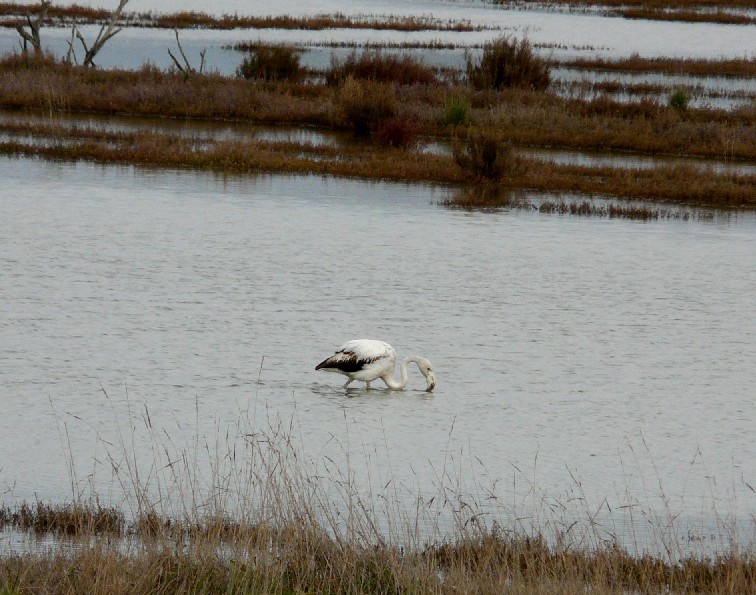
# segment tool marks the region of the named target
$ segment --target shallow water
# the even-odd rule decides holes
[[[462,46],[480,44],[502,34],[526,35],[534,44],[546,44],[555,48],[545,53],[561,59],[579,56],[626,57],[634,53],[646,57],[740,58],[754,54],[752,27],[719,25],[703,23],[660,22],[606,17],[590,13],[580,14],[548,11],[539,7],[535,10],[501,9],[484,2],[454,2],[425,0],[401,1],[360,1],[330,0],[326,2],[303,0],[276,4],[235,0],[209,3],[192,0],[181,3],[181,10],[196,10],[218,15],[227,14],[289,15],[296,16],[338,12],[349,16],[382,15],[433,17],[442,20],[466,21],[494,29],[465,33],[430,31],[405,33],[393,31],[348,30],[306,31],[259,30],[213,31],[181,31],[181,40],[191,60],[199,64],[199,51],[207,47],[207,67],[232,73],[238,64],[238,57],[223,51],[221,46],[239,41],[258,40],[289,43],[333,41],[344,42],[427,41],[449,41]],[[124,29],[104,47],[99,56],[101,66],[140,67],[147,59],[162,68],[172,64],[166,48],[176,49],[173,32],[138,29]],[[57,52],[66,53],[70,29],[42,29],[43,42]],[[132,12],[174,11],[150,0],[134,0],[126,8]],[[19,46],[17,32],[5,29],[0,32],[0,47],[3,51]],[[83,27],[85,38],[94,39],[98,27]],[[112,3],[103,0],[86,3],[112,9]]]
[[[119,503],[121,488],[113,482],[112,463],[131,458],[148,478],[162,456],[161,441],[190,452],[237,440],[282,422],[318,469],[349,473],[357,488],[382,490],[389,480],[402,498],[431,497],[449,484],[484,501],[492,493],[511,516],[572,518],[613,510],[610,527],[624,542],[637,538],[638,527],[626,528],[625,505],[642,518],[680,514],[687,524],[672,527],[673,542],[707,539],[714,548],[728,545],[719,523],[738,528],[737,543],[753,542],[755,413],[752,364],[756,356],[756,320],[749,314],[755,292],[756,221],[750,215],[717,216],[712,222],[634,222],[561,217],[521,211],[461,212],[437,206],[447,189],[310,177],[237,177],[2,158],[0,162],[0,285],[4,294],[0,323],[0,436],[0,492],[4,503],[41,498],[58,502],[88,488]],[[343,378],[314,371],[314,366],[348,338],[373,337],[391,341],[400,353],[429,356],[437,370],[438,388],[430,395],[416,370],[405,392],[342,390]]]

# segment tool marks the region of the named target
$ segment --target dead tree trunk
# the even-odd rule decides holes
[[[23,47],[25,52],[27,49],[27,43],[30,43],[36,53],[41,52],[40,28],[46,16],[52,0],[40,0],[40,9],[35,20],[32,20],[31,15],[27,13],[26,18],[29,30],[27,32],[25,25],[17,24],[16,29],[24,41]]]
[[[120,0],[119,5],[111,15],[107,23],[103,24],[97,37],[91,47],[88,46],[83,36],[74,24],[74,30],[84,49],[85,55],[82,64],[86,66],[94,67],[95,65],[93,61],[95,57],[109,39],[116,35],[121,29],[116,25],[121,15],[123,9],[129,0]]]

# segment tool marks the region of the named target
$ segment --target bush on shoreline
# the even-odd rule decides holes
[[[237,70],[237,76],[246,79],[259,79],[265,81],[286,81],[297,82],[301,80],[304,75],[304,71],[300,64],[300,55],[298,50],[292,47],[261,45],[252,50],[251,55],[245,57]]]
[[[326,84],[331,85],[337,85],[342,84],[349,78],[404,85],[417,84],[427,85],[437,82],[435,71],[407,54],[398,55],[390,54],[385,54],[378,50],[365,49],[359,56],[355,50],[342,61],[332,58],[331,65],[325,74]]]
[[[476,178],[495,181],[505,178],[513,178],[524,175],[528,169],[525,161],[514,154],[512,145],[502,140],[495,135],[485,130],[471,130],[464,143],[455,142],[453,154],[455,161],[463,171],[471,174]]]
[[[543,91],[547,89],[551,81],[549,63],[535,54],[531,45],[527,39],[518,40],[507,37],[501,37],[484,45],[482,54],[477,60],[468,54],[466,62],[466,69],[469,82],[475,89],[500,89],[513,87],[530,89],[536,91]]]

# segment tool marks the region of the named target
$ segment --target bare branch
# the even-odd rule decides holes
[[[174,31],[177,43],[178,48],[186,66],[186,70],[190,73],[194,73],[194,69],[191,66],[184,52],[180,42],[179,37],[178,29],[174,28]]]
[[[67,64],[71,64],[72,60],[71,59],[73,56],[73,63],[78,65],[78,61],[75,53],[74,44],[74,38],[76,30],[78,29],[74,26],[71,33],[71,39],[66,41],[69,47],[67,52],[65,60]]]
[[[26,15],[29,31],[25,30],[25,25],[17,24],[16,29],[24,41],[23,47],[25,52],[27,42],[30,43],[36,52],[41,52],[40,29],[46,16],[52,0],[40,0],[40,9],[35,20],[32,20],[31,15],[27,13]]]
[[[204,69],[206,48],[200,52],[201,62],[199,71],[198,71],[192,67],[186,55],[180,42],[178,29],[174,28],[174,31],[179,51],[184,62],[183,66],[169,48],[167,50],[175,65],[184,76],[186,78],[198,72],[201,74]]]
[[[73,29],[73,31],[75,31],[76,36],[80,41],[84,49],[86,54],[88,54],[90,50],[89,49],[85,40],[83,36],[76,26],[74,24]]]
[[[167,50],[175,65],[179,70],[180,72],[186,76],[188,76],[189,72],[188,74],[185,69],[171,51],[169,47],[168,50]]]
[[[83,63],[84,66],[94,66],[94,58],[108,40],[122,30],[116,25],[124,8],[129,0],[120,0],[119,5],[111,15],[107,23],[103,24],[92,46],[88,49],[81,35],[77,29],[77,35],[84,46],[85,50],[85,55]]]

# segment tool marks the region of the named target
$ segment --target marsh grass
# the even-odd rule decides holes
[[[360,55],[355,51],[343,59],[332,58],[331,65],[325,74],[326,84],[333,85],[342,84],[349,78],[368,80],[401,85],[416,84],[428,85],[437,82],[435,71],[418,60],[407,54],[398,55],[385,53],[379,50],[365,49]]]
[[[441,124],[444,126],[459,126],[469,123],[469,117],[470,105],[465,99],[458,97],[451,97],[446,100],[443,114],[441,118]]]
[[[586,6],[596,7],[605,15],[657,20],[745,25],[754,23],[754,19],[739,12],[732,12],[732,9],[753,9],[753,3],[749,0],[735,0],[731,3],[724,0],[697,0],[691,3],[683,0],[550,0],[546,3],[541,0],[493,0],[498,5],[525,5],[532,4],[540,7],[544,5],[558,7],[565,6],[580,9]]]
[[[50,504],[38,500],[33,503],[24,502],[14,508],[3,506],[0,510],[0,532],[6,527],[37,534],[45,534],[50,533],[67,536],[82,535],[100,535],[105,534],[122,535],[126,525],[123,513],[113,507],[105,507],[97,503]]]
[[[548,87],[551,81],[550,68],[548,61],[536,55],[528,38],[519,39],[503,36],[495,40],[484,44],[481,56],[476,58],[468,54],[466,60],[466,70],[468,79],[471,85],[478,89],[499,89],[512,87],[543,91]]]
[[[685,74],[699,76],[743,77],[756,77],[756,58],[726,59],[675,59],[663,57],[644,58],[636,53],[626,58],[618,59],[590,58],[575,58],[561,62],[562,65],[579,68],[612,71],[641,73],[650,72],[660,72],[672,74]]]
[[[527,171],[527,162],[514,153],[512,145],[491,132],[479,130],[470,130],[465,141],[455,143],[453,149],[454,160],[462,170],[477,178],[495,181],[505,177],[510,179],[521,178]]]
[[[695,168],[658,167],[646,172],[621,168],[555,165],[514,157],[503,160],[504,149],[491,158],[484,146],[457,153],[461,159],[412,151],[417,139],[434,135],[444,139],[491,134],[515,147],[558,147],[597,151],[632,151],[646,154],[711,157],[722,159],[756,159],[756,113],[751,107],[730,111],[703,109],[674,110],[651,100],[625,104],[603,96],[588,101],[517,89],[475,91],[468,87],[443,84],[399,84],[349,78],[341,86],[274,81],[249,81],[234,77],[200,74],[187,78],[148,65],[137,71],[102,71],[57,63],[48,55],[10,54],[0,64],[5,74],[0,80],[0,106],[44,115],[51,123],[26,130],[39,141],[24,141],[22,130],[0,145],[2,153],[32,155],[54,159],[86,159],[106,163],[125,163],[238,172],[295,172],[459,184],[479,178],[495,179],[504,187],[654,200],[717,208],[752,208],[756,203],[753,176],[724,174]],[[192,140],[160,133],[104,134],[97,131],[71,130],[53,125],[55,114],[70,112],[149,116],[316,126],[350,130],[379,142],[348,147],[316,147],[300,143],[220,142],[213,138]],[[456,123],[462,110],[467,117],[464,123]],[[12,131],[14,126],[3,124],[3,130]]]
[[[11,138],[0,143],[0,153],[68,160],[83,159],[101,163],[117,163],[242,173],[277,171],[287,173],[320,174],[413,182],[423,181],[462,185],[480,178],[496,180],[502,188],[539,190],[547,192],[580,192],[592,195],[634,198],[715,208],[752,208],[756,205],[755,176],[720,173],[708,169],[689,166],[659,166],[649,170],[598,166],[565,165],[525,158],[515,153],[510,145],[484,131],[471,132],[471,139],[486,137],[488,141],[473,141],[473,153],[461,143],[459,153],[462,164],[456,163],[454,157],[393,148],[381,149],[372,144],[359,143],[338,146],[318,145],[287,141],[229,141],[158,133],[153,131],[121,132],[43,124],[0,124],[0,132],[6,132]],[[391,132],[394,138],[413,138],[415,131],[400,130]],[[494,151],[489,153],[485,147],[490,140],[494,145]]]
[[[112,435],[102,439],[104,455],[101,460],[121,487],[122,510],[92,504],[96,488],[72,483],[75,495],[70,504],[2,506],[0,515],[6,526],[46,541],[44,549],[13,552],[0,558],[0,593],[193,593],[204,592],[455,593],[459,592],[578,593],[670,592],[745,593],[756,587],[756,560],[752,552],[732,550],[707,558],[679,555],[676,546],[656,554],[627,552],[617,541],[599,534],[591,520],[556,519],[556,525],[522,527],[516,510],[498,507],[492,486],[469,485],[457,474],[454,456],[437,471],[436,496],[417,494],[407,499],[390,486],[359,486],[351,462],[313,461],[301,445],[296,417],[284,421],[267,413],[267,420],[257,418],[257,404],[240,411],[237,421],[206,434],[183,435],[178,442],[155,422],[148,408],[125,403],[126,412],[107,398],[117,417]],[[107,523],[95,522],[103,510]],[[580,538],[576,523],[587,529]]]
[[[734,25],[756,25],[756,19],[750,16],[721,9],[714,11],[700,11],[685,9],[661,9],[638,7],[640,8],[626,8],[609,11],[609,14],[621,16],[630,19],[638,19],[666,21],[700,23],[698,22]]]
[[[245,57],[237,70],[237,76],[247,79],[258,79],[266,81],[286,81],[297,82],[301,80],[305,73],[300,64],[300,52],[295,48],[288,46],[260,45],[250,50],[250,55]]]
[[[458,133],[442,123],[450,95],[470,105],[467,113],[471,124],[498,131],[516,145],[641,152],[648,154],[687,155],[720,158],[756,159],[756,112],[752,106],[729,111],[710,109],[690,109],[673,113],[655,101],[642,101],[628,104],[601,97],[588,101],[517,89],[476,91],[460,85],[434,84],[399,85],[383,82],[372,107],[367,96],[362,104],[361,112],[381,111],[388,95],[394,96],[401,105],[403,114],[417,122],[422,133],[448,137]],[[98,71],[51,63],[49,57],[40,60],[19,54],[9,54],[0,63],[6,75],[0,81],[0,107],[49,113],[70,112],[147,115],[164,117],[251,121],[260,123],[301,124],[355,128],[352,119],[346,119],[338,101],[345,100],[344,85],[334,86],[285,82],[257,83],[240,79],[209,74],[193,76],[189,79],[148,66],[138,71]]]
[[[126,26],[177,29],[197,28],[227,30],[232,29],[262,29],[267,28],[313,30],[347,28],[410,31],[420,31],[431,30],[460,32],[485,30],[484,26],[473,26],[468,20],[442,20],[427,16],[414,16],[400,17],[394,16],[357,18],[338,13],[299,17],[284,15],[262,17],[224,14],[217,16],[202,12],[180,11],[175,13],[123,12],[120,26]],[[52,5],[48,11],[47,26],[67,25],[73,22],[80,24],[100,23],[111,15],[110,11],[74,4],[67,6]],[[14,27],[25,14],[37,14],[40,6],[11,3],[0,3],[0,26]]]
[[[357,134],[366,135],[382,126],[385,122],[397,115],[399,108],[395,89],[390,85],[370,80],[358,80],[354,78],[348,78],[339,88],[336,104],[336,115]]]
[[[677,89],[669,96],[668,103],[669,107],[679,110],[687,110],[691,97],[689,93],[684,89]]]

